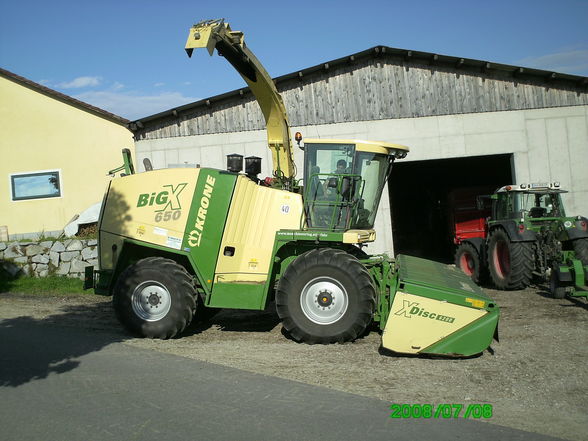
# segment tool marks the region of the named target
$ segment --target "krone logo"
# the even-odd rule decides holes
[[[206,181],[202,194],[199,207],[193,228],[188,235],[188,243],[190,247],[199,247],[200,245],[206,220],[208,209],[214,188],[215,182],[216,179],[212,176],[208,175]]]

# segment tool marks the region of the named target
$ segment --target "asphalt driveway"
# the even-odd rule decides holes
[[[0,424],[3,439],[16,440],[209,440],[404,440],[425,439],[448,440],[546,440],[554,438],[468,419],[391,419],[388,402],[293,381],[126,345],[121,334],[59,326],[24,317],[0,320]],[[318,369],[314,375],[338,375],[335,371]]]

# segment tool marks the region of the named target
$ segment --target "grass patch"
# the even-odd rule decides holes
[[[12,280],[10,280],[0,274],[0,293],[20,293],[40,295],[46,295],[50,294],[61,295],[76,294],[91,293],[91,290],[85,291],[82,289],[83,285],[83,280],[56,276],[51,276],[42,278],[22,277]]]

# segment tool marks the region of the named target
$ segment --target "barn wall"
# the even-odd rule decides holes
[[[543,181],[560,181],[563,187],[572,190],[565,198],[569,213],[588,215],[588,111],[588,105],[552,108],[463,114],[300,126],[294,127],[292,131],[300,131],[308,138],[336,138],[377,140],[410,145],[411,151],[405,161],[413,161],[513,153],[516,182]],[[245,156],[255,155],[263,158],[262,177],[271,175],[271,159],[267,147],[265,129],[229,133],[136,140],[137,159],[150,158],[155,168],[163,168],[173,164],[194,163],[217,168],[226,168],[226,154],[239,153]],[[393,252],[392,234],[389,201],[385,191],[376,221],[378,240],[369,247],[369,252]],[[302,151],[295,149],[295,159],[299,169],[298,176],[302,176]]]
[[[502,71],[469,71],[384,58],[367,58],[355,63],[338,65],[302,78],[279,81],[277,86],[284,100],[292,126],[318,125],[351,122],[504,111],[584,105],[588,105],[587,88],[568,83],[535,78],[518,79]],[[138,139],[151,139],[260,130],[265,126],[259,106],[246,88],[243,95],[229,94],[223,98],[216,97],[172,115],[145,122],[145,127],[135,132]]]

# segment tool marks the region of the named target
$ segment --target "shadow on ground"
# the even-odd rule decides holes
[[[117,322],[109,297],[103,300],[80,304],[64,304],[59,306],[60,312],[41,318],[25,316],[0,320],[0,387],[17,387],[32,381],[46,378],[54,374],[60,374],[74,370],[80,365],[79,358],[84,355],[99,351],[110,344],[122,342],[135,338]],[[222,331],[269,333],[279,324],[279,319],[275,311],[221,310],[212,317],[200,322],[195,320],[178,338],[199,334],[212,327],[216,327]],[[1,294],[10,297],[21,298],[21,295]],[[68,337],[64,340],[64,327]]]
[[[210,318],[206,318],[202,320],[194,320],[190,326],[183,332],[181,336],[194,335],[202,333],[212,327],[217,327],[220,331],[241,332],[270,332],[279,324],[280,320],[275,311],[270,309],[265,311],[241,310],[230,310],[227,309],[219,311]]]
[[[587,299],[580,297],[573,297],[567,296],[559,300],[561,301],[560,307],[578,307],[583,309],[588,310],[588,306]],[[545,285],[536,285],[537,295],[544,297],[544,298],[553,299],[549,286]]]
[[[100,320],[96,321],[96,327],[92,328],[92,320],[103,315],[108,305],[102,303],[83,305],[65,305],[61,308],[62,312],[41,319],[25,316],[0,320],[0,387],[17,387],[34,380],[43,379],[53,374],[61,374],[75,369],[80,365],[79,357],[90,353],[99,351],[110,344],[123,341],[131,337],[115,330],[107,331],[100,329]],[[63,338],[63,327],[68,328],[67,338]]]

